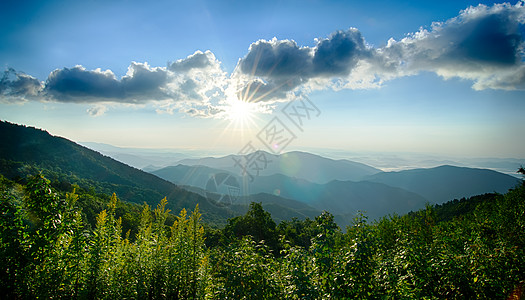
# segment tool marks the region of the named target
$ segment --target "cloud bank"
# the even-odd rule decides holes
[[[515,5],[505,4],[497,4],[491,7],[481,5],[464,10],[456,17],[441,23],[433,23],[429,29],[421,29],[417,32],[408,35],[400,41],[390,39],[385,47],[373,48],[367,44],[359,31],[353,28],[346,31],[337,31],[327,38],[318,40],[315,47],[299,47],[293,40],[262,40],[252,44],[247,55],[239,61],[238,71],[246,77],[255,99],[266,99],[283,98],[283,95],[299,87],[306,89],[378,88],[385,81],[404,76],[413,75],[423,71],[433,72],[445,78],[457,77],[473,81],[473,89],[502,89],[506,90],[525,89],[524,36],[525,11],[524,2],[519,2]]]
[[[520,79],[513,76],[523,74],[524,62],[524,35],[525,11],[524,2],[519,2],[514,6],[507,4],[497,4],[491,7],[480,5],[476,7],[471,7],[461,12],[459,16],[442,23],[433,23],[430,30],[423,29],[397,42],[391,39],[385,48],[377,50],[384,66],[383,70],[391,76],[400,76],[417,73],[421,71],[432,71],[445,78],[456,77],[472,80],[474,89],[524,89],[523,75]],[[511,77],[516,79],[508,81]]]
[[[268,105],[280,101],[288,101],[298,93],[321,89],[357,89],[378,88],[385,82],[399,77],[417,74],[424,71],[436,73],[446,79],[454,77],[470,80],[474,90],[494,89],[511,90],[525,90],[525,3],[521,1],[514,5],[504,3],[491,6],[480,5],[462,10],[458,16],[412,33],[399,41],[390,38],[385,47],[375,48],[369,45],[358,29],[339,30],[324,38],[316,40],[314,47],[302,47],[292,40],[259,40],[250,46],[246,55],[240,59],[234,71],[230,75],[225,72],[212,52],[197,52],[183,59],[168,63],[166,67],[152,67],[145,63],[132,62],[128,68],[128,72],[119,80],[111,70],[87,70],[81,66],[54,70],[43,83],[31,76],[11,69],[6,70],[0,80],[0,100],[7,102],[38,100],[74,103],[90,103],[95,106],[87,112],[95,117],[107,111],[104,103],[142,104],[153,103],[159,113],[172,113],[176,111],[199,117],[222,117],[227,109],[227,103],[233,98]]]

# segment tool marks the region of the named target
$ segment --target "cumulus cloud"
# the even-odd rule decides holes
[[[297,89],[309,90],[322,89],[345,89],[376,88],[381,86],[384,82],[398,77],[416,74],[422,71],[432,71],[445,78],[458,77],[473,81],[473,89],[524,89],[524,33],[525,13],[524,1],[520,1],[516,5],[504,4],[496,4],[490,7],[483,5],[467,8],[456,17],[441,23],[433,23],[430,29],[421,29],[399,41],[389,40],[387,46],[380,48],[373,48],[367,45],[360,32],[354,28],[344,31],[337,31],[325,39],[319,39],[314,47],[299,47],[294,41],[273,39],[269,41],[261,40],[251,45],[248,54],[240,60],[237,70],[238,76],[244,80],[240,93],[245,97],[268,101],[285,98]]]
[[[226,99],[226,90],[229,84],[229,79],[226,72],[221,68],[221,64],[211,51],[202,52],[198,51],[184,59],[169,63],[167,68],[169,76],[166,90],[169,91],[170,98],[166,101],[159,102],[157,112],[162,113],[171,113],[178,111],[191,116],[202,117],[216,117],[219,113],[224,111],[221,104]]]
[[[35,78],[31,76],[17,71],[11,68],[5,70],[0,80],[0,92],[1,100],[8,101],[8,102],[12,101],[29,100],[35,97],[39,94],[43,87],[40,81]]]
[[[491,88],[518,89],[523,87],[524,83],[512,80],[513,84],[496,84],[513,73],[519,73],[523,66],[524,34],[523,25],[525,21],[525,8],[522,1],[513,6],[509,4],[496,4],[491,7],[481,5],[469,8],[461,12],[459,16],[442,23],[434,23],[429,30],[423,29],[399,41],[390,40],[387,46],[379,50],[379,58],[376,65],[380,68],[379,73],[384,72],[386,76],[401,76],[422,71],[432,71],[446,78],[459,77],[475,81],[473,87],[478,89]]]
[[[339,31],[331,35],[328,39],[320,40],[314,49],[313,64],[313,77],[327,77],[348,75],[357,64],[359,60],[372,56],[372,50],[365,45],[365,41],[360,32],[356,28],[352,28],[347,31]]]
[[[128,68],[127,73],[119,79],[111,70],[88,70],[79,65],[71,68],[57,69],[50,73],[45,83],[41,83],[35,78],[11,69],[6,70],[1,78],[0,85],[0,95],[2,100],[15,101],[20,101],[25,99],[47,101],[75,103],[94,103],[93,107],[87,110],[88,114],[92,116],[98,116],[106,113],[106,107],[99,103],[143,104],[152,102],[158,105],[158,111],[172,113],[175,109],[196,116],[214,116],[221,107],[220,102],[224,100],[229,78],[222,69],[220,63],[210,51],[203,52],[198,51],[186,58],[170,63],[165,67],[152,67],[145,63],[132,62]]]
[[[3,73],[0,83],[0,101],[33,100],[90,103],[95,105],[87,111],[92,116],[104,114],[106,108],[98,104],[116,103],[134,105],[152,103],[159,113],[172,113],[178,111],[191,116],[206,117],[220,117],[224,115],[229,101],[233,98],[259,103],[262,111],[268,111],[275,102],[291,100],[298,94],[321,89],[359,89],[378,88],[388,80],[425,71],[435,73],[445,78],[456,77],[472,81],[472,87],[477,90],[490,89],[525,89],[525,2],[520,1],[516,4],[479,5],[462,10],[458,16],[444,22],[434,23],[398,41],[390,39],[385,47],[375,48],[367,44],[361,33],[355,28],[336,31],[327,37],[316,39],[313,47],[302,47],[292,40],[259,40],[250,46],[246,55],[240,59],[234,71],[230,74],[226,73],[213,53],[209,51],[198,51],[188,57],[171,62],[164,67],[152,67],[145,63],[132,62],[125,76],[117,78],[111,70],[87,70],[81,66],[59,69],[52,72],[44,83],[29,75],[9,69]]]
[[[174,62],[169,64],[169,69],[175,72],[185,72],[189,71],[193,69],[202,69],[213,68],[217,67],[217,61],[214,55],[211,51],[201,52],[203,51],[198,51],[184,59],[180,59]]]
[[[110,101],[131,103],[135,103],[162,98],[167,98],[168,96],[163,89],[167,81],[167,71],[163,68],[150,68],[147,63],[140,63],[132,62],[128,69],[127,74],[118,80],[110,70],[103,71],[99,69],[91,71],[87,70],[81,66],[77,66],[71,69],[67,68],[53,71],[49,76],[46,82],[44,92],[48,97],[56,101],[71,102],[91,102]]]
[[[344,31],[336,31],[327,38],[318,40],[316,47],[299,47],[293,40],[260,40],[250,46],[248,54],[239,61],[237,77],[244,78],[244,83],[240,93],[246,97],[267,101],[286,98],[284,95],[312,79],[324,79],[349,75],[352,70],[360,60],[371,56],[373,51],[366,43],[360,32],[354,28]]]

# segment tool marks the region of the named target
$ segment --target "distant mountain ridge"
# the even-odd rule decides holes
[[[167,207],[176,213],[182,209],[193,210],[198,203],[200,211],[207,222],[218,224],[225,224],[227,219],[246,212],[248,208],[247,201],[260,201],[268,210],[274,212],[277,219],[291,217],[315,216],[321,212],[302,203],[271,195],[262,194],[249,196],[242,199],[241,204],[228,206],[220,203],[202,193],[183,188],[154,175],[129,166],[64,138],[50,135],[47,131],[6,122],[0,120],[0,173],[10,179],[23,178],[35,171],[40,170],[51,179],[66,180],[73,184],[77,184],[87,189],[94,187],[97,192],[107,194],[116,193],[121,200],[140,204],[146,203],[154,207],[158,204],[163,197],[167,197],[168,201]]]
[[[364,164],[343,159],[335,160],[306,152],[294,151],[276,155],[261,151],[268,162],[267,164],[259,163],[260,173],[256,174],[248,168],[247,171],[254,173],[251,175],[266,176],[276,174],[282,174],[291,177],[304,179],[311,182],[323,184],[335,180],[347,180],[358,181],[367,176],[382,172],[382,171],[373,167]],[[239,161],[244,159],[244,155],[229,155],[220,158],[210,157],[198,159],[185,159],[178,162],[177,164],[192,166],[200,165],[223,170],[240,176],[242,170],[235,162],[235,160]]]
[[[303,179],[290,177],[282,174],[274,174],[267,176],[258,176],[251,182],[238,176],[237,180],[241,183],[241,194],[249,197],[255,194],[266,193],[297,201],[305,204],[320,211],[325,210],[335,215],[345,214],[354,215],[360,210],[366,213],[372,220],[393,213],[401,214],[423,208],[428,201],[423,197],[415,193],[399,188],[386,185],[381,183],[367,182],[340,181],[334,180],[324,184],[313,183]],[[201,166],[192,166],[179,165],[155,171],[152,173],[173,183],[192,185],[205,190],[206,183],[212,175],[228,171]]]
[[[503,193],[516,186],[520,181],[518,178],[491,170],[485,169],[478,169],[446,165],[427,169],[415,169],[396,172],[387,172],[375,174],[365,178],[365,180],[380,183],[414,192],[421,195],[433,203],[440,204],[455,199],[494,192]]]
[[[151,149],[129,148],[124,148],[102,143],[84,142],[79,143],[79,144],[113,158],[116,160],[139,169],[146,170],[155,170],[167,166],[175,164],[177,161],[193,157],[187,154],[167,149]]]
[[[243,183],[241,193],[245,195],[264,193],[276,195],[304,203],[316,209],[329,211],[336,215],[353,215],[359,210],[364,211],[372,219],[393,213],[402,214],[424,208],[426,203],[439,204],[455,199],[493,192],[505,193],[509,189],[515,187],[519,180],[515,177],[491,170],[449,166],[443,166],[435,168],[406,170],[397,172],[383,172],[368,176],[364,180],[355,182],[349,181],[333,180],[324,184],[315,183],[301,178],[295,178],[279,173],[266,176],[256,176],[253,182],[237,175],[237,180]],[[152,172],[160,177],[175,183],[195,186],[205,190],[206,183],[213,174],[224,173],[233,174],[228,171],[204,166],[188,166],[180,165],[165,168]]]
[[[179,185],[187,185],[202,188],[204,189],[211,175],[221,173],[226,173],[234,175],[233,173],[223,170],[200,165],[194,166],[190,166],[179,164],[175,166],[171,166],[149,172],[159,177]]]

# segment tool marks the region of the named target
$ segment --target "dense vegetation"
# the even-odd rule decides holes
[[[410,299],[435,298],[460,299],[473,298],[500,299],[522,292],[525,275],[525,186],[521,185],[503,195],[493,194],[462,200],[401,216],[392,216],[369,224],[365,215],[358,216],[344,232],[337,226],[331,214],[324,213],[314,219],[283,221],[277,225],[259,203],[253,203],[245,215],[230,219],[223,229],[205,228],[197,206],[189,216],[184,209],[175,217],[168,212],[165,198],[153,210],[146,204],[141,207],[121,203],[116,196],[104,196],[71,185],[62,190],[39,174],[17,183],[0,177],[0,289],[6,298],[32,299],[37,298],[123,299],[359,299],[367,298]]]

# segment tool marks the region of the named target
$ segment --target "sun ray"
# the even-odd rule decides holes
[[[251,99],[250,97],[250,102],[255,103],[259,102],[260,101],[270,94],[279,89],[283,86],[291,81],[292,80],[288,80],[279,85],[277,85],[273,88],[261,95],[254,99],[253,98],[255,95],[258,88],[254,92],[252,95]]]

